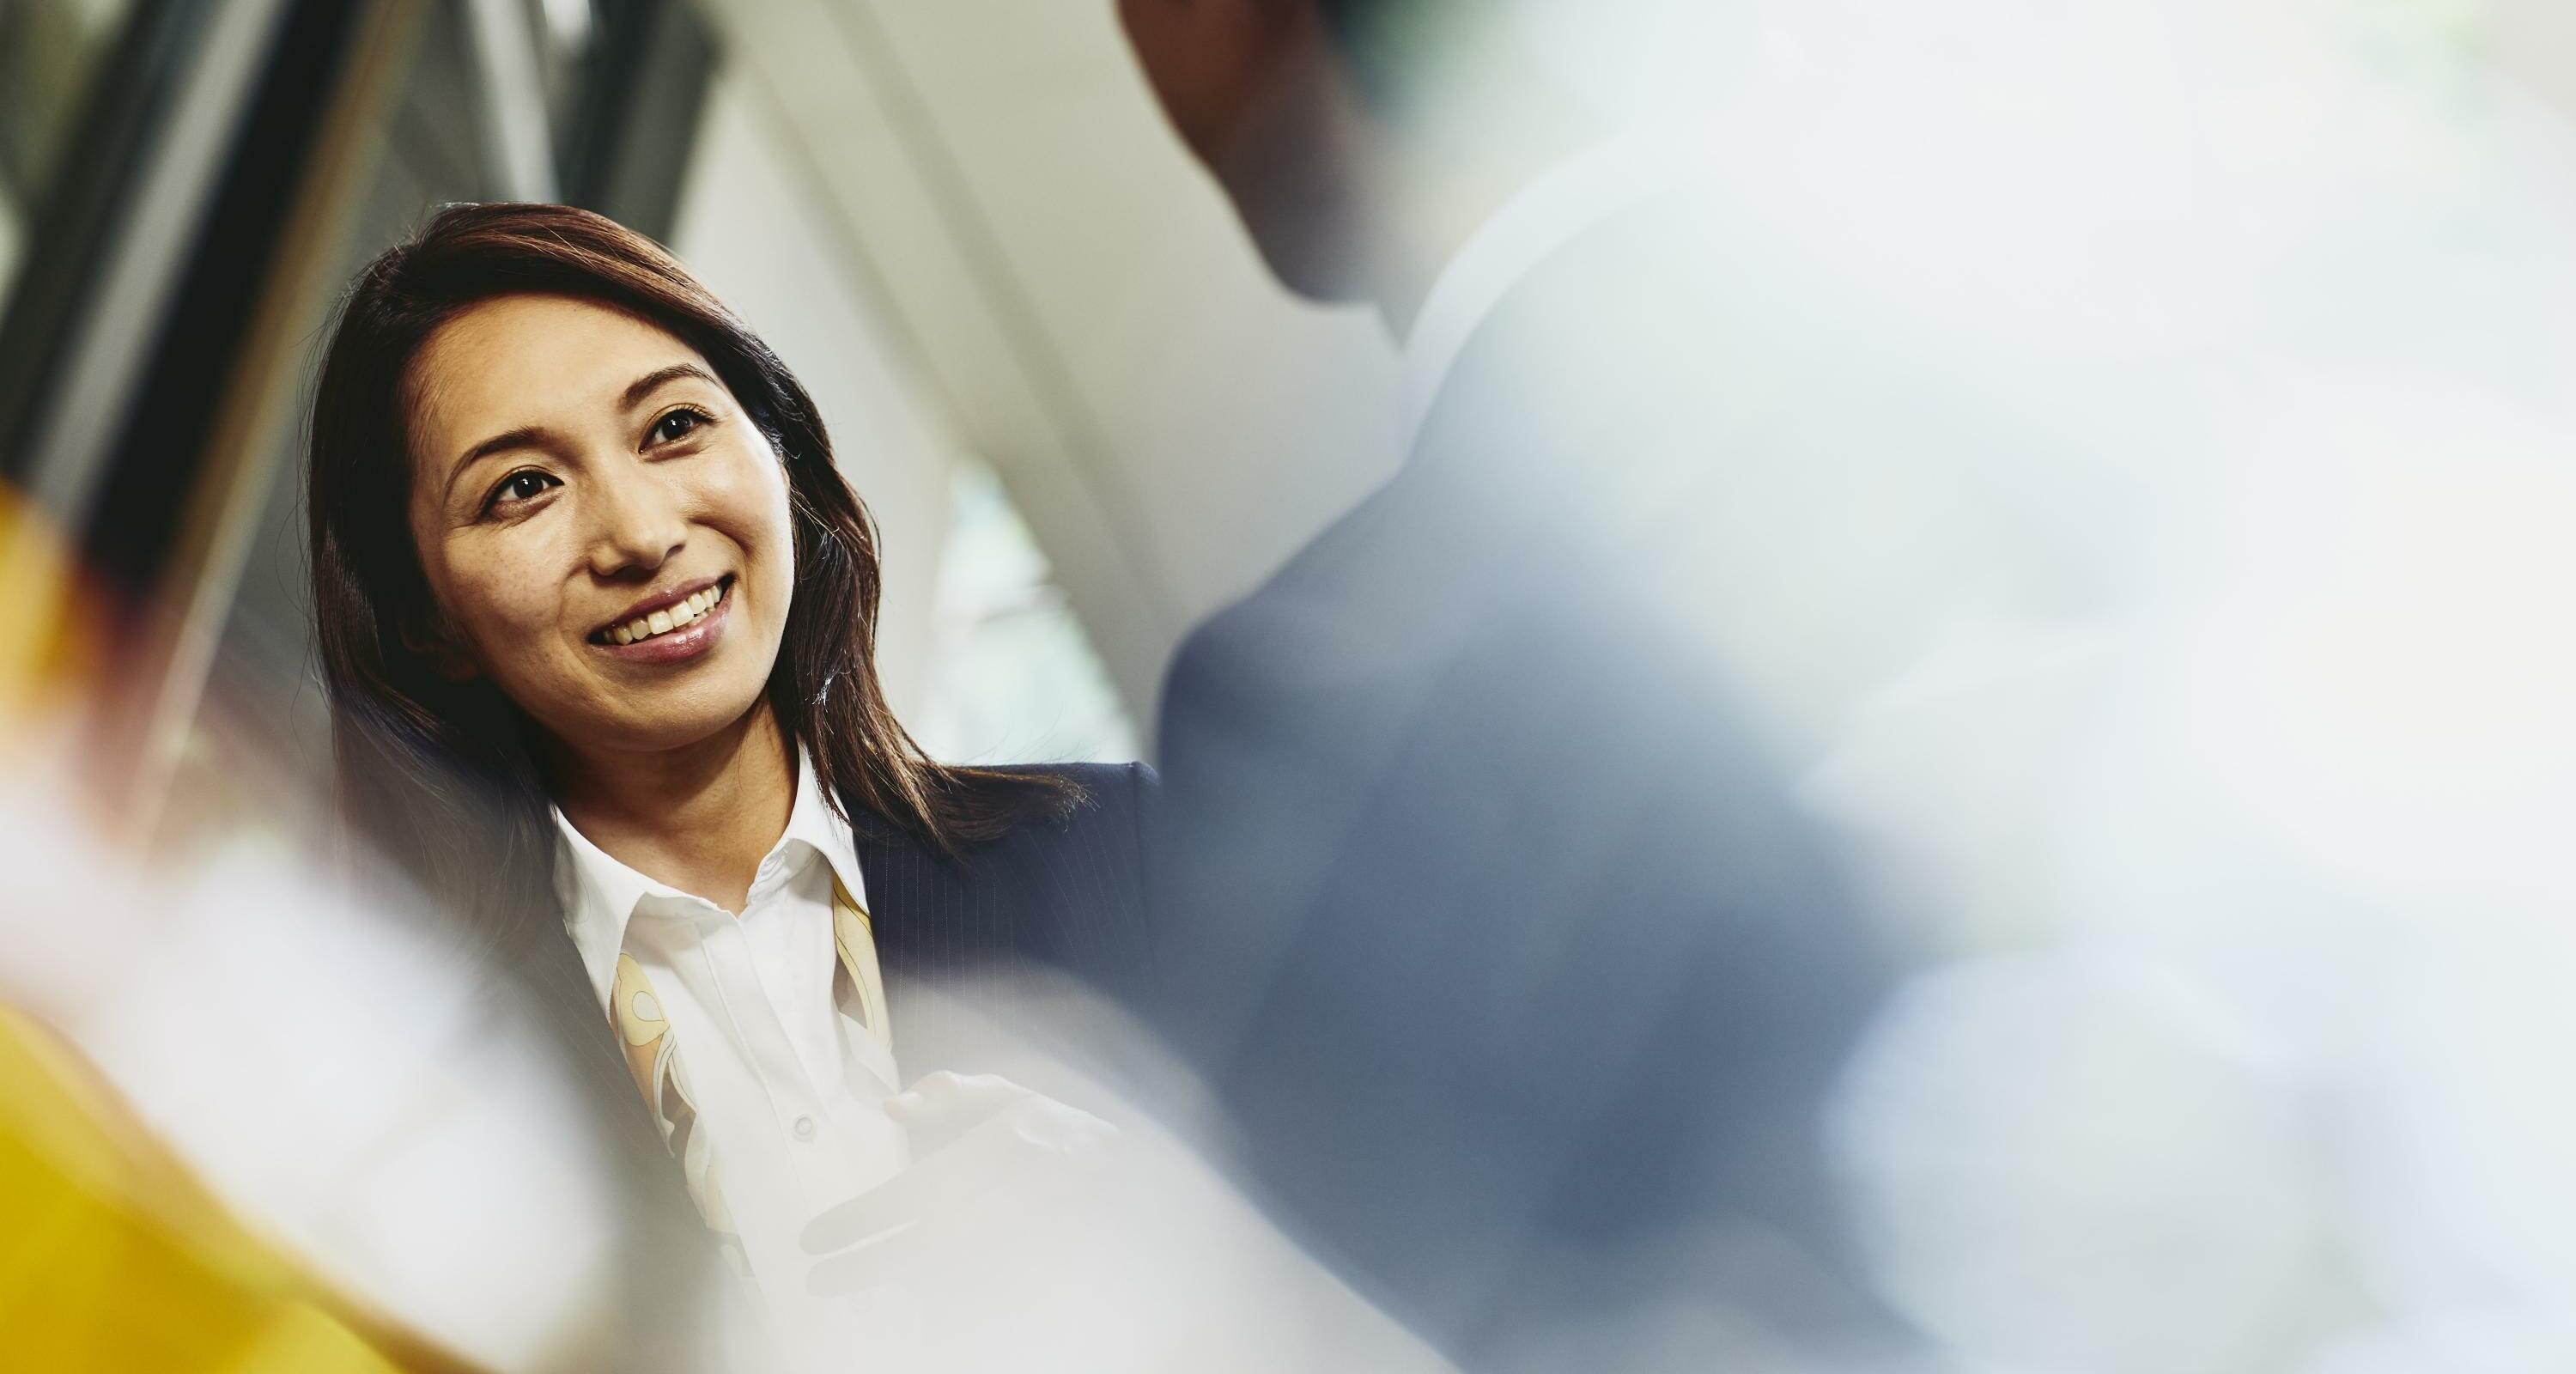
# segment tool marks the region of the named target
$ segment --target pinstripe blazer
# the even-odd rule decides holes
[[[1144,764],[1056,766],[1043,770],[1076,782],[1088,797],[1065,818],[1033,820],[953,862],[891,826],[864,824],[853,828],[902,1068],[908,1077],[947,1067],[973,1068],[956,1057],[971,1053],[972,1040],[940,1001],[923,993],[973,985],[979,1010],[1009,1018],[1042,979],[1060,975],[1122,1002],[1148,991],[1156,973],[1146,925],[1142,832],[1157,780]]]

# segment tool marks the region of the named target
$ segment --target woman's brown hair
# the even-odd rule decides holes
[[[412,239],[383,253],[357,279],[344,302],[321,369],[310,429],[307,497],[318,652],[333,712],[335,765],[345,816],[362,838],[473,927],[486,951],[502,949],[551,925],[553,833],[547,791],[519,713],[486,679],[453,680],[425,650],[438,620],[405,515],[411,480],[408,371],[419,348],[445,322],[484,299],[530,292],[578,297],[620,308],[668,332],[704,357],[771,443],[787,475],[795,541],[795,596],[766,695],[784,733],[808,752],[830,803],[856,826],[890,825],[953,857],[1036,813],[1060,813],[1079,799],[1070,782],[1042,774],[949,768],[929,759],[891,714],[872,661],[880,587],[877,533],[864,506],[842,477],[813,401],[778,357],[659,245],[599,215],[557,204],[448,206]]]

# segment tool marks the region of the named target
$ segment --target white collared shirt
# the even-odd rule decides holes
[[[891,1052],[837,1009],[833,879],[865,910],[865,889],[849,828],[825,802],[809,759],[800,758],[796,797],[786,829],[759,865],[739,917],[641,874],[602,851],[556,811],[559,834],[558,890],[569,932],[606,1018],[620,952],[638,961],[666,1018],[751,1277],[775,1317],[800,1325],[810,1258],[802,1252],[799,1234],[812,1217],[887,1180],[909,1163],[906,1136],[882,1106],[901,1086]]]
[[[1570,156],[1518,189],[1461,245],[1436,278],[1404,342],[1401,366],[1402,405],[1399,453],[1411,453],[1442,383],[1473,336],[1504,298],[1548,258],[1589,229],[1657,193],[1686,186],[1709,171],[1704,129],[1694,121],[1677,119],[1633,129]]]

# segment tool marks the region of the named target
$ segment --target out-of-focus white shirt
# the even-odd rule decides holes
[[[1675,120],[1632,129],[1565,158],[1514,192],[1460,247],[1438,275],[1403,343],[1399,453],[1410,453],[1435,396],[1466,345],[1503,299],[1548,258],[1591,228],[1659,192],[1678,189],[1706,172],[1708,162],[1695,145],[1695,124]]]
[[[905,1133],[882,1106],[901,1087],[893,1054],[836,1006],[833,878],[865,909],[865,889],[849,828],[826,803],[809,759],[800,756],[796,798],[786,829],[759,865],[740,915],[638,873],[599,849],[559,813],[558,885],[567,925],[606,1018],[621,950],[641,964],[668,1025],[753,1282],[773,1315],[793,1331],[815,1316],[803,1293],[812,1259],[800,1249],[800,1232],[814,1216],[888,1180],[910,1161]]]

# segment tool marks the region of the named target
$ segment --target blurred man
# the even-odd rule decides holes
[[[1126,26],[1169,115],[1292,289],[1373,305],[1404,343],[1411,453],[1397,478],[1182,651],[1166,694],[1168,1024],[1231,1108],[1248,1172],[1361,1283],[1475,1368],[1797,1368],[1890,1350],[1838,1257],[1829,1176],[1859,1216],[1872,1283],[1916,1331],[1979,1367],[2129,1370],[2560,1368],[2576,1348],[2576,1196],[2562,1163],[2576,1120],[2563,1068],[2575,981],[2576,809],[2575,501],[2576,209],[2565,200],[2567,133],[2482,65],[2494,37],[2449,7],[2245,0],[1701,3],[1690,0],[1126,0]],[[1896,921],[1957,961],[1883,998],[1865,930]]]
[[[1471,1368],[1556,1368],[1872,1354],[1891,1340],[1853,1281],[1816,1141],[1836,1066],[1881,997],[1885,976],[1828,847],[1790,806],[1777,763],[1749,729],[1731,673],[1672,621],[1669,556],[1699,543],[1689,514],[1656,495],[1675,456],[1690,480],[1729,423],[1717,398],[1733,336],[1712,295],[1692,289],[1707,242],[1689,165],[1539,75],[1500,6],[1419,0],[1124,0],[1124,25],[1177,132],[1223,187],[1277,278],[1305,297],[1370,303],[1406,345],[1409,459],[1398,477],[1185,646],[1169,680],[1160,735],[1170,809],[1164,1023],[1229,1106],[1256,1188],[1363,1288]]]

